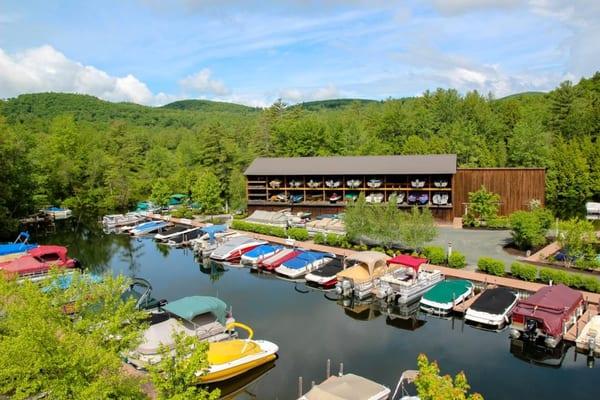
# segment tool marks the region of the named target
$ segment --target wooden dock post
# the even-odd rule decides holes
[[[329,379],[331,374],[331,359],[327,359],[326,374],[326,379]]]
[[[298,397],[302,397],[303,387],[303,379],[300,375],[298,382]]]
[[[338,375],[341,376],[343,376],[344,366],[343,361],[341,364],[340,362],[340,367]]]

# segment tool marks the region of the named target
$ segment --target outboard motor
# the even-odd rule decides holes
[[[73,258],[74,264],[74,268],[79,269],[81,272],[83,269],[82,263],[77,259],[77,258]]]
[[[538,325],[537,321],[532,319],[528,319],[526,322],[524,332],[524,337],[530,340],[534,340],[536,338],[537,334],[537,329]]]

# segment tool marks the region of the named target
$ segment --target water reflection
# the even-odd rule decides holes
[[[510,339],[510,352],[517,358],[528,363],[543,367],[556,368],[561,368],[569,347],[563,340],[553,349],[534,342],[518,339]]]
[[[241,375],[234,380],[230,380],[219,385],[208,385],[206,389],[213,390],[217,388],[220,390],[221,400],[238,399],[259,399],[260,397],[255,393],[256,387],[260,382],[260,380],[274,368],[276,364],[276,359],[259,367],[249,371]]]

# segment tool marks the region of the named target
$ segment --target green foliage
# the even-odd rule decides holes
[[[511,265],[510,270],[513,277],[523,280],[533,282],[536,280],[538,274],[536,266],[533,266],[517,262],[513,262]]]
[[[242,220],[238,220],[234,219],[231,224],[231,228],[234,229],[244,231],[251,232],[283,238],[287,238],[286,230],[282,227],[251,223]]]
[[[420,354],[417,359],[418,371],[418,375],[414,382],[419,399],[424,400],[483,400],[483,397],[477,393],[469,394],[470,386],[464,372],[460,372],[453,379],[450,375],[440,376],[440,370],[436,362],[429,362],[428,358],[424,354]]]
[[[561,222],[559,225],[560,232],[557,239],[563,248],[567,250],[568,255],[567,260],[573,257],[589,261],[594,260],[596,256],[596,246],[598,242],[594,226],[589,220],[572,219],[570,220]]]
[[[486,227],[490,229],[509,229],[510,227],[510,222],[508,217],[504,216],[497,216],[492,218],[491,218],[486,221],[487,222]]]
[[[176,218],[185,218],[192,219],[194,216],[193,210],[184,205],[181,205],[171,212],[171,216],[175,217]]]
[[[478,191],[469,193],[469,202],[466,214],[464,218],[464,223],[469,226],[479,227],[486,224],[486,221],[496,218],[499,209],[500,197],[498,194],[490,192],[483,185]]]
[[[544,268],[539,271],[539,279],[544,283],[548,283],[551,281],[555,284],[563,284],[574,288],[591,292],[600,293],[600,282],[597,277],[582,275],[554,269]]]
[[[133,301],[123,303],[119,296],[128,283],[123,277],[113,278],[107,275],[103,282],[94,284],[75,276],[71,287],[64,291],[55,289],[43,294],[39,287],[28,281],[19,285],[13,280],[7,281],[2,273],[0,277],[0,349],[0,394],[15,399],[25,399],[44,394],[50,399],[67,399],[114,398],[141,399],[146,398],[141,389],[141,380],[123,373],[119,352],[130,349],[136,345],[145,326],[141,321],[144,313],[135,310]],[[72,318],[61,311],[64,304],[72,304],[72,308],[77,311],[76,318]]]
[[[230,175],[229,180],[229,206],[232,211],[246,210],[246,180],[244,175],[238,170],[233,170]]]
[[[223,200],[221,196],[221,185],[218,177],[210,171],[203,173],[202,175],[193,189],[193,197],[195,201],[199,203],[203,212],[209,214],[215,214],[223,211]]]
[[[298,241],[305,241],[309,239],[309,234],[307,230],[304,228],[295,227],[291,228],[287,228],[287,236]]]
[[[173,332],[174,344],[172,348],[161,345],[159,349],[160,361],[149,366],[149,372],[160,400],[216,400],[220,398],[220,393],[218,389],[209,393],[196,386],[198,382],[197,372],[203,373],[208,367],[207,355],[208,343],[201,340],[197,337],[178,332]]]
[[[313,242],[316,244],[326,244],[326,238],[324,234],[322,233],[316,233],[313,238]]]
[[[431,264],[438,265],[445,265],[447,260],[446,259],[446,252],[444,248],[437,246],[426,246],[423,250],[423,255],[428,259]]]
[[[481,257],[478,261],[477,266],[479,271],[498,276],[505,276],[505,265],[502,261],[487,257]]]
[[[523,250],[529,249],[544,245],[546,242],[546,235],[552,223],[552,216],[550,212],[541,208],[530,211],[517,211],[510,215],[511,235],[516,246]]]
[[[419,250],[423,247],[424,244],[431,241],[436,237],[438,233],[433,216],[428,208],[424,208],[420,209],[416,206],[411,208],[410,212],[402,212],[400,220],[400,238],[403,244],[412,249]]]
[[[156,180],[152,188],[152,192],[150,198],[151,201],[156,204],[163,207],[167,205],[171,196],[172,192],[168,184],[165,179],[161,178]]]
[[[447,261],[448,267],[458,269],[464,268],[466,265],[466,256],[459,252],[455,250],[453,250],[449,257]]]

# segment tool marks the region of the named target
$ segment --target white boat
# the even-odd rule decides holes
[[[128,362],[139,368],[143,368],[150,364],[158,363],[161,359],[160,350],[161,345],[170,348],[174,346],[173,332],[191,336],[195,336],[202,340],[211,342],[231,339],[236,334],[226,327],[235,322],[225,303],[218,298],[205,296],[190,296],[166,304],[162,308],[168,318],[161,322],[152,325],[145,331],[140,345],[126,356]]]
[[[326,182],[325,180],[325,185],[330,188],[336,188],[340,186],[340,181],[338,180],[327,180]]]
[[[479,296],[467,310],[465,314],[465,320],[474,324],[482,325],[487,328],[501,329],[510,322],[510,316],[518,300],[518,296],[512,291],[506,288],[499,287],[487,289]]]
[[[200,237],[190,241],[190,245],[195,253],[202,258],[210,256],[213,251],[232,237],[241,236],[239,233],[232,231],[228,231],[227,225],[210,225],[202,228],[203,235]]]
[[[586,218],[589,220],[596,220],[600,219],[600,203],[596,202],[587,202],[586,205]]]
[[[592,317],[588,323],[584,327],[579,335],[576,340],[576,346],[578,351],[585,353],[591,356],[600,356],[600,315],[595,315],[597,316]]]
[[[70,209],[58,207],[49,207],[41,211],[50,216],[55,220],[62,220],[70,218],[72,216],[72,212]]]
[[[444,280],[444,276],[439,270],[427,271],[420,269],[421,265],[427,263],[426,259],[405,255],[399,255],[387,261],[388,265],[396,265],[400,267],[382,276],[376,283],[375,293],[378,298],[399,304],[405,304],[410,303],[416,300],[438,283]]]
[[[293,279],[301,277],[310,272],[315,270],[335,257],[333,254],[314,251],[305,251],[302,252],[294,258],[286,261],[276,268],[275,269],[276,273]]]
[[[124,226],[130,225],[134,225],[138,224],[146,219],[146,217],[136,212],[131,212],[126,214],[119,214],[105,215],[102,220],[102,225],[106,228],[111,229],[118,228]]]
[[[434,180],[434,186],[440,188],[444,188],[448,186],[448,180],[444,179]]]
[[[436,315],[445,316],[452,312],[453,307],[461,303],[469,297],[473,292],[473,285],[470,281],[464,280],[447,280],[438,283],[432,288],[424,294],[420,301],[420,308],[424,311]]]
[[[276,179],[269,181],[269,186],[272,188],[279,188],[281,185],[281,180],[277,179]]]
[[[380,384],[358,375],[352,374],[345,374],[340,376],[332,375],[323,382],[311,388],[312,389],[297,400],[340,400],[344,399],[353,400],[385,400],[390,398],[391,390]]]
[[[421,180],[417,178],[417,179],[411,181],[411,187],[416,188],[423,188],[425,185],[425,180]]]
[[[312,179],[307,182],[307,186],[311,188],[316,188],[320,187],[322,183],[319,181],[317,181]]]
[[[370,296],[374,287],[374,281],[390,271],[398,267],[393,265],[389,266],[386,262],[390,257],[383,253],[372,251],[365,251],[352,254],[346,258],[345,269],[337,274],[336,292],[343,297],[363,299]]]
[[[380,203],[383,201],[384,197],[383,193],[370,193],[370,194],[366,196],[365,200],[369,203]]]
[[[168,227],[169,223],[162,221],[148,221],[150,222],[145,222],[137,225],[132,228],[128,231],[130,235],[134,236],[138,236],[142,235],[149,234],[160,231]]]
[[[298,188],[299,187],[303,184],[302,183],[300,180],[290,180],[289,182],[289,186],[292,187]]]
[[[163,243],[172,246],[179,246],[185,244],[187,244],[190,240],[195,239],[203,234],[200,227],[178,226],[164,231],[155,235],[154,238],[157,242]]]
[[[247,236],[235,236],[218,247],[211,253],[210,258],[217,261],[232,261],[239,260],[244,254],[260,245],[266,244],[266,241],[257,239]]]
[[[381,186],[382,185],[382,181],[379,179],[371,179],[367,182],[367,186],[370,188],[377,188]]]
[[[356,179],[351,179],[347,181],[347,186],[350,188],[358,188],[361,184],[362,183],[360,180]]]

